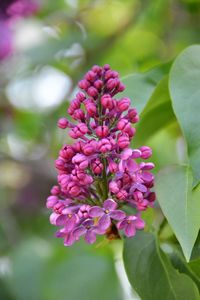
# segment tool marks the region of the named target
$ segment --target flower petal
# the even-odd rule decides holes
[[[61,215],[56,213],[52,213],[50,216],[50,223],[57,226],[63,226],[65,224],[66,220],[66,216],[61,214]]]
[[[96,240],[96,236],[92,229],[90,229],[86,232],[85,237],[85,241],[90,244],[93,244]]]
[[[65,224],[67,232],[73,231],[71,230],[75,227],[77,220],[76,215],[74,214],[69,217],[67,217]]]
[[[106,230],[111,224],[110,216],[106,214],[105,214],[99,219],[98,226],[101,230]]]
[[[124,232],[127,237],[131,237],[135,235],[136,232],[135,227],[133,222],[130,223],[125,226]]]
[[[64,241],[64,245],[67,246],[71,246],[76,240],[73,234],[71,233],[69,233],[65,236]]]
[[[117,207],[117,203],[112,199],[108,199],[104,201],[103,206],[105,210],[107,210],[111,211],[116,209]]]
[[[73,232],[73,236],[74,236],[76,240],[80,238],[80,236],[84,235],[87,231],[87,229],[85,227],[81,226],[79,227],[77,227]]]
[[[102,216],[104,213],[103,209],[101,207],[97,206],[93,206],[89,211],[89,216],[93,218]]]
[[[110,217],[115,220],[119,221],[123,220],[126,216],[125,212],[121,210],[115,210],[110,213]]]
[[[121,155],[121,159],[124,160],[126,160],[132,155],[133,151],[132,149],[128,148],[129,149],[124,149],[126,150],[122,151]]]

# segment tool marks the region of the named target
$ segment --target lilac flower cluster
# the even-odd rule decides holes
[[[58,119],[58,127],[64,129],[68,128],[70,138],[77,140],[71,145],[63,145],[55,164],[58,174],[57,178],[58,184],[51,189],[51,194],[47,199],[47,207],[52,210],[50,221],[53,225],[61,227],[55,236],[64,238],[64,245],[69,246],[84,236],[87,243],[95,243],[96,235],[119,236],[118,231],[122,230],[127,237],[131,237],[135,235],[137,229],[143,229],[145,224],[140,216],[140,212],[153,205],[155,198],[155,193],[151,191],[154,183],[154,178],[150,171],[155,165],[150,162],[143,162],[142,159],[147,159],[153,154],[149,147],[143,146],[138,149],[130,149],[130,144],[135,134],[135,129],[132,125],[139,121],[139,117],[135,108],[130,108],[131,100],[125,97],[118,100],[114,96],[125,89],[119,78],[118,73],[110,69],[109,64],[102,67],[94,65],[79,83],[79,87],[84,92],[78,92],[68,108],[68,112],[72,119],[77,120],[76,125],[65,118]],[[127,211],[132,211],[131,215]]]

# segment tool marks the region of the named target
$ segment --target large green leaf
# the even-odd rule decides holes
[[[195,45],[190,47],[189,47],[180,54],[175,61],[172,67],[170,72],[169,85],[173,108],[179,122],[188,145],[188,153],[194,176],[194,185],[196,185],[200,179],[200,120],[199,116],[200,108],[200,45]]]
[[[161,65],[145,73],[138,73],[129,75],[123,78],[123,80],[122,80],[126,87],[125,91],[121,94],[120,93],[120,97],[123,96],[130,97],[133,106],[136,107],[139,114],[142,112],[151,96],[158,83],[168,72],[170,64],[169,63],[167,64]]]
[[[199,216],[200,208],[200,187],[198,187],[192,191],[192,181],[193,181],[191,169],[186,166],[172,166],[166,168],[159,172],[156,178],[156,183],[155,187],[156,189],[157,198],[162,210],[173,230],[183,250],[185,256],[188,261],[191,255],[192,249],[196,240],[200,226],[200,220]]]
[[[137,126],[137,133],[134,140],[134,144],[140,144],[144,142],[154,134],[161,129],[171,123],[177,121],[173,111],[169,94],[168,87],[168,77],[165,77],[159,82],[144,109],[141,114],[140,121]]]
[[[160,249],[155,236],[152,233],[138,232],[134,238],[125,240],[124,251],[124,258],[125,268],[130,282],[141,298],[143,300],[187,300],[200,299],[198,290],[194,282],[187,275],[179,273],[178,271],[174,269],[164,252]]]

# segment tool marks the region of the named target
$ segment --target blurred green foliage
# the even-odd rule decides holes
[[[177,121],[167,127],[168,118],[174,117],[169,100],[165,77],[173,60],[187,45],[199,43],[199,18],[200,6],[198,0],[159,0],[153,1],[125,0],[96,0],[58,1],[44,0],[40,4],[40,9],[37,15],[18,21],[13,31],[16,47],[14,55],[0,64],[0,243],[0,300],[51,300],[59,299],[74,300],[113,299],[118,300],[127,299],[117,276],[115,258],[108,243],[98,248],[77,244],[71,249],[65,248],[60,240],[54,240],[54,230],[48,222],[48,213],[45,207],[45,200],[55,179],[56,173],[53,166],[53,162],[61,145],[65,142],[70,142],[69,137],[56,128],[57,119],[66,114],[67,103],[73,96],[77,82],[91,65],[108,63],[124,77],[130,74],[130,89],[133,102],[142,114],[134,145],[140,145],[147,142],[153,149],[153,158],[158,170],[167,164],[186,161],[185,146]],[[157,218],[153,225],[158,227],[164,218],[158,207],[155,213]],[[147,224],[151,227],[152,214],[147,212],[145,217]],[[157,111],[160,116],[153,124],[151,114]],[[143,109],[148,99],[148,111]],[[161,97],[166,88],[165,98]],[[44,80],[48,74],[50,80]],[[131,84],[133,75],[135,84]]]

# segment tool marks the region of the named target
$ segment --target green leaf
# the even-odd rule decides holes
[[[137,133],[134,140],[134,144],[140,144],[144,142],[153,135],[161,129],[171,123],[177,121],[172,108],[168,87],[168,77],[165,77],[159,82],[149,100],[141,114],[140,121],[137,126]]]
[[[188,300],[199,299],[199,295],[198,290],[195,284],[191,279],[191,278],[184,274],[180,274],[177,270],[174,269],[169,260],[162,250],[159,247],[156,237],[152,233],[138,232],[134,238],[125,240],[124,251],[124,258],[125,268],[130,282],[142,300]]]
[[[200,187],[199,187],[192,191],[192,173],[190,168],[186,166],[172,166],[165,168],[157,174],[155,187],[158,201],[160,205],[162,210],[174,232],[182,248],[187,261],[190,259],[191,254],[195,241],[197,237],[200,226],[200,220],[199,216],[200,208]]]
[[[200,278],[200,258],[193,260],[190,262],[189,263],[190,268],[191,268],[196,275]]]
[[[175,61],[171,69],[170,74],[169,81],[169,85],[173,108],[179,122],[184,135],[187,142],[188,148],[188,153],[190,161],[194,176],[194,186],[198,183],[200,179],[200,120],[199,116],[200,108],[200,45],[195,45],[190,47],[189,47],[180,54]]]
[[[161,65],[145,73],[140,73],[132,74],[127,76],[122,80],[126,87],[125,91],[119,95],[121,96],[125,96],[130,98],[134,107],[136,107],[139,114],[142,112],[151,96],[158,83],[164,76],[168,71],[169,69],[170,64],[169,63],[167,64]]]
[[[189,276],[191,277],[191,278],[196,284],[200,292],[200,274],[196,274],[196,273],[191,266],[190,263],[188,263],[186,262],[184,257],[181,252],[180,249],[173,247],[173,252],[169,254],[170,258],[170,260],[172,264],[175,268],[179,270],[179,272],[184,273]],[[193,264],[196,265],[196,262]],[[199,269],[200,271],[200,266]]]

